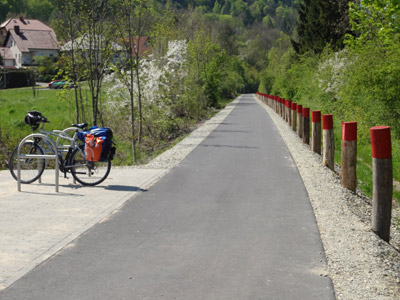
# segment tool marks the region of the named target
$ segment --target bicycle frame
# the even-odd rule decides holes
[[[57,137],[56,143],[57,149],[57,153],[67,153],[64,159],[62,155],[59,155],[60,169],[64,174],[64,177],[66,177],[66,172],[70,172],[71,168],[76,167],[75,165],[68,165],[72,151],[77,148],[82,150],[77,143],[77,136],[78,132],[82,131],[82,129],[75,127],[70,127],[63,130],[56,130],[48,131],[44,130],[44,123],[40,129],[40,133],[45,135],[49,137],[49,136],[53,136]],[[69,141],[69,145],[60,145],[60,139],[63,139]],[[74,135],[71,137],[67,132],[70,131],[74,131]]]

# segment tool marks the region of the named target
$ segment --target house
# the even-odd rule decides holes
[[[60,47],[53,29],[44,24],[38,20],[30,19],[25,19],[21,17],[17,19],[10,19],[0,25],[0,37],[3,42],[3,46],[10,49],[13,60],[12,65],[19,68],[32,65],[34,56],[58,56],[58,54]]]
[[[12,53],[10,48],[2,47],[0,47],[0,55],[3,59],[3,62],[1,66],[7,69],[11,69],[15,68],[14,59],[14,57]]]
[[[132,56],[136,56],[137,53],[139,57],[145,57],[151,54],[152,50],[149,44],[149,37],[145,36],[141,36],[141,37],[136,36],[131,39],[132,51]]]
[[[120,54],[123,48],[117,44],[113,42],[107,41],[104,36],[100,35],[93,35],[85,34],[82,36],[77,38],[73,41],[68,41],[60,48],[60,52],[67,53],[72,51],[72,50],[82,58],[88,60],[90,56],[92,61],[93,60],[99,64],[105,63],[108,61],[107,52],[111,50],[113,52],[113,56],[111,60],[114,64],[120,60]],[[106,61],[103,61],[103,58],[106,58]]]

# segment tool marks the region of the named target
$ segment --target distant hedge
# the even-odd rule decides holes
[[[10,88],[27,87],[36,85],[34,73],[32,70],[13,70],[11,71],[6,71],[6,88]],[[3,80],[0,85],[2,87],[4,86]],[[0,77],[4,77],[3,73]]]

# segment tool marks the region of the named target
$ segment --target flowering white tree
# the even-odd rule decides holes
[[[347,58],[347,50],[340,50],[342,51],[336,52],[327,59],[321,61],[318,68],[317,77],[319,81],[319,86],[323,91],[337,99],[339,96],[339,92],[343,84],[342,79],[343,74],[350,63]]]
[[[176,99],[182,95],[184,87],[182,83],[188,73],[186,65],[186,57],[187,43],[184,41],[170,41],[168,44],[168,50],[165,56],[157,59],[151,56],[147,57],[140,65],[139,71],[141,82],[141,89],[142,95],[146,104],[162,105],[166,110],[173,103],[174,99],[167,97],[172,93],[175,86],[179,87],[178,93],[171,95]],[[105,77],[105,81],[112,83],[106,90],[109,99],[107,103],[108,107],[124,107],[128,105],[129,99],[129,92],[127,85],[130,76],[130,72],[121,70],[120,72],[115,72],[110,74]],[[133,90],[135,96],[138,96],[139,88],[137,82],[134,82]],[[164,99],[164,104],[160,103],[160,99]]]
[[[149,56],[140,63],[138,71],[139,71],[140,82],[136,81],[133,82],[133,92],[135,100],[135,106],[138,105],[139,92],[141,94],[144,110],[149,114],[151,109],[157,109],[161,110],[164,116],[171,118],[175,116],[174,108],[185,91],[185,87],[183,83],[188,73],[186,60],[187,48],[187,42],[182,40],[175,40],[168,43],[168,50],[165,55],[157,59],[153,56]],[[111,83],[106,90],[108,96],[108,100],[106,104],[111,110],[115,112],[123,110],[130,105],[130,93],[129,88],[131,71],[120,70],[106,76],[105,81]]]

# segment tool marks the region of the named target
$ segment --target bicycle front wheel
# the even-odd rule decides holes
[[[84,150],[78,148],[72,153],[71,164],[71,171],[72,175],[77,181],[83,185],[90,186],[94,186],[99,184],[105,180],[109,174],[111,169],[111,161],[107,159],[106,161],[99,162],[93,162],[85,160]]]
[[[45,159],[31,158],[20,158],[21,179],[21,183],[28,184],[33,182],[40,178],[45,168],[46,163]],[[36,155],[44,155],[44,151],[42,147],[35,143],[31,141],[25,141],[20,150],[20,154],[23,155],[33,154]],[[9,165],[9,169],[14,179],[18,180],[17,174],[18,162],[17,158],[18,146],[17,146],[10,156]]]

